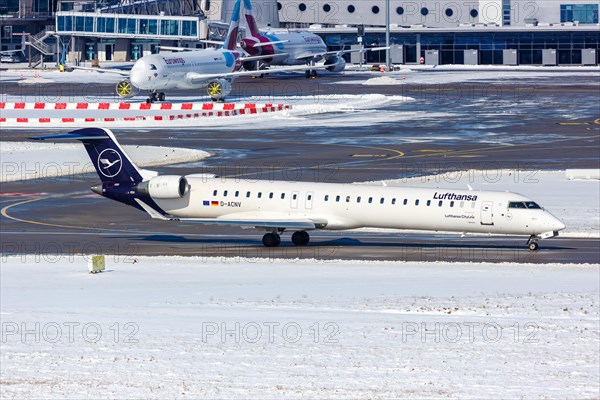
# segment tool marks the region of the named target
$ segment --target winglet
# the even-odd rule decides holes
[[[164,216],[145,203],[141,200],[135,197],[135,201],[154,219],[165,220],[170,220]]]

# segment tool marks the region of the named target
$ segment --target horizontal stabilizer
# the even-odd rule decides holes
[[[287,43],[290,41],[288,40],[280,40],[280,41],[262,42],[257,43],[253,44],[253,47],[263,47],[263,46],[279,44]]]

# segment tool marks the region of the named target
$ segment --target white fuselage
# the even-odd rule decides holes
[[[154,199],[162,209],[173,216],[182,218],[277,219],[304,218],[328,221],[323,229],[339,230],[365,227],[439,231],[534,235],[564,229],[564,224],[544,209],[508,209],[509,202],[527,202],[531,200],[521,195],[508,192],[477,191],[342,184],[298,182],[264,181],[246,182],[242,180],[198,177],[190,176],[186,177],[191,188],[184,198],[175,200]]]
[[[271,65],[304,65],[311,61],[319,61],[318,55],[327,52],[327,46],[319,36],[308,32],[301,32],[297,33],[289,33],[277,34],[262,33],[260,34],[272,42],[284,41],[286,43],[279,43],[272,45],[273,51],[273,59],[266,62]],[[311,60],[310,55],[315,55],[317,59]]]
[[[239,66],[237,60],[240,54],[227,50],[210,48],[204,50],[174,53],[167,55],[156,54],[142,57],[133,66],[130,73],[130,82],[141,90],[157,91],[171,89],[191,89],[203,87],[209,81],[193,80],[189,79],[189,73],[202,74],[224,74],[234,72]]]

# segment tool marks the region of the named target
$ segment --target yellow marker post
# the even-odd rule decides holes
[[[89,273],[94,274],[99,273],[105,270],[105,256],[103,255],[97,255],[89,257],[88,262],[88,267]]]

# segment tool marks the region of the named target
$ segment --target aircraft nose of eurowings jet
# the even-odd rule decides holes
[[[133,85],[139,88],[143,89],[144,79],[144,72],[146,69],[146,64],[143,59],[139,59],[134,65],[131,70],[130,75],[130,80]]]

